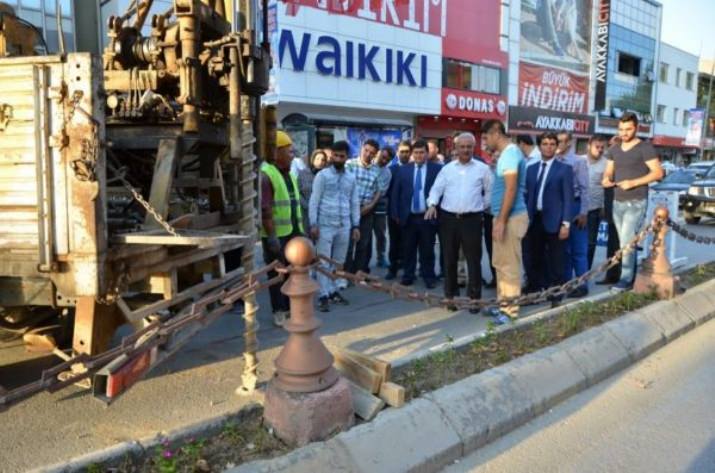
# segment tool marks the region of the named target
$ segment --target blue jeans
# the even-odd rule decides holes
[[[330,225],[319,225],[319,237],[317,242],[316,249],[318,254],[325,255],[340,262],[344,261],[347,255],[351,232],[349,222],[345,222],[345,224],[341,227]],[[326,276],[322,273],[318,272],[317,277],[320,288],[320,297],[328,297],[337,291],[336,283],[330,278]],[[331,272],[335,268],[331,265],[323,261],[321,266]]]
[[[588,260],[587,256],[588,244],[588,227],[579,228],[572,222],[569,231],[569,237],[565,246],[565,258],[564,256],[565,265],[564,280],[567,281],[573,278],[574,276],[579,277],[588,271]],[[576,200],[572,206],[572,214],[575,216],[579,214],[581,205],[580,200]]]
[[[645,217],[647,206],[647,200],[632,200],[630,201],[614,201],[613,206],[613,219],[618,235],[621,246],[626,245],[639,231]],[[621,279],[618,283],[630,285],[634,282],[637,261],[635,249],[629,249],[624,252],[622,263]]]

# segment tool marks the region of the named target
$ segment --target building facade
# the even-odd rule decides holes
[[[470,0],[399,1],[395,0],[349,2],[347,9],[344,3],[318,0],[271,1],[269,21],[274,59],[271,90],[263,102],[277,104],[280,122],[293,136],[299,156],[308,155],[314,148],[328,146],[336,140],[345,139],[351,144],[353,155],[366,138],[376,138],[381,145],[396,146],[400,139],[411,137],[417,132],[421,137],[438,139],[444,153],[448,153],[454,133],[462,129],[478,133],[481,121],[488,118],[506,118],[506,77],[507,51],[501,48],[501,5],[499,0],[490,0],[477,3]]]
[[[596,132],[612,135],[616,133],[618,120],[625,111],[635,112],[639,116],[640,122],[639,132],[641,136],[653,137],[657,75],[656,66],[659,58],[662,6],[653,0],[601,0],[597,10],[596,35],[592,76],[595,82],[595,93],[594,108],[596,112]]]
[[[556,2],[549,0],[520,0],[511,3],[509,42],[510,65],[509,90],[509,131],[514,134],[539,134],[545,131],[570,130],[577,138],[593,134],[595,123],[591,112],[592,101],[590,72],[591,68],[594,6],[591,0],[574,0],[563,2]]]
[[[20,18],[30,22],[40,30],[47,44],[48,53],[58,53],[59,43],[57,15],[57,8],[58,2],[61,12],[61,23],[64,36],[65,49],[69,52],[74,51],[76,47],[75,14],[75,6],[72,0],[23,0],[3,0],[4,3],[12,7]],[[84,0],[88,3],[92,3],[92,0]]]
[[[688,120],[690,111],[696,107],[697,98],[698,56],[686,52],[665,43],[661,43],[658,69],[654,131],[653,142],[661,158],[676,163],[682,163],[688,161],[696,152],[697,146],[687,146],[685,139],[687,134]]]
[[[705,118],[703,126],[702,147],[700,158],[704,160],[715,160],[715,60],[700,60],[697,91],[697,107],[705,112]]]

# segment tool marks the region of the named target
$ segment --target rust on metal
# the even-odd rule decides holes
[[[634,292],[639,293],[649,293],[655,291],[659,298],[664,299],[669,299],[675,296],[677,288],[677,277],[673,275],[672,268],[670,263],[666,255],[665,238],[668,231],[669,212],[667,208],[659,206],[654,213],[652,225],[654,230],[650,253],[641,266],[634,283]]]

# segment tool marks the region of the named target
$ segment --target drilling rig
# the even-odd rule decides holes
[[[72,368],[56,375],[69,381],[84,369],[82,360],[108,351],[119,326],[128,325],[139,334],[161,321],[169,320],[203,295],[232,284],[252,270],[257,229],[258,168],[261,157],[270,151],[274,115],[261,109],[260,98],[267,90],[271,56],[267,34],[267,0],[174,0],[165,12],[153,12],[153,0],[133,0],[124,14],[108,18],[106,47],[100,57],[87,53],[65,53],[61,36],[59,54],[43,54],[41,34],[6,8],[0,10],[0,262],[0,328],[23,336],[29,349],[53,352]],[[255,295],[243,298],[246,341],[244,387],[255,388]],[[174,350],[203,324],[187,324],[138,361],[148,369]],[[115,365],[136,377],[138,360],[116,361]],[[93,388],[98,397],[113,398],[105,380]]]

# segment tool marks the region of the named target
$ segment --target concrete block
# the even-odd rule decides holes
[[[694,321],[683,308],[683,307],[672,300],[661,301],[639,309],[634,312],[642,314],[652,322],[659,326],[667,341],[673,340],[694,327],[695,323]]]
[[[666,341],[660,327],[646,317],[642,313],[634,312],[630,313],[604,324],[604,327],[609,330],[614,337],[624,346],[634,361],[643,358],[664,345]]]
[[[245,463],[237,467],[225,470],[225,473],[277,473],[281,472],[300,473],[316,473],[320,472],[353,473],[359,471],[357,466],[353,463],[351,458],[342,446],[334,438],[326,442],[313,443],[276,458]]]
[[[372,422],[360,425],[334,439],[348,452],[357,468],[353,473],[385,473],[404,472],[417,473],[438,471],[462,456],[462,444],[459,436],[444,418],[444,414],[435,403],[425,399],[416,399],[402,408],[383,411]],[[318,468],[313,471],[331,471],[331,469]]]
[[[592,385],[597,383],[627,366],[630,362],[629,354],[625,347],[605,328],[600,326],[585,331],[569,338],[555,346],[566,351],[586,376],[588,384]]]
[[[521,357],[503,366],[513,376],[517,384],[533,403],[533,415],[538,415],[572,395],[577,393],[587,386],[587,380],[585,374],[567,353],[562,349],[554,347],[548,347]]]
[[[323,440],[340,431],[345,430],[352,426],[354,421],[354,414],[350,386],[344,378],[340,377],[334,385],[323,391],[312,393],[291,393],[281,390],[274,381],[269,382],[265,396],[264,419],[268,425],[274,428],[277,436],[283,440],[286,444],[294,446],[304,446],[311,442]]]
[[[701,325],[715,316],[715,287],[708,283],[688,290],[682,295],[673,300],[674,302],[684,309],[697,325]]]
[[[519,426],[533,417],[532,401],[509,371],[502,366],[469,377],[459,382],[427,394],[426,398],[435,402],[462,439],[465,454],[475,450],[490,441]]]

